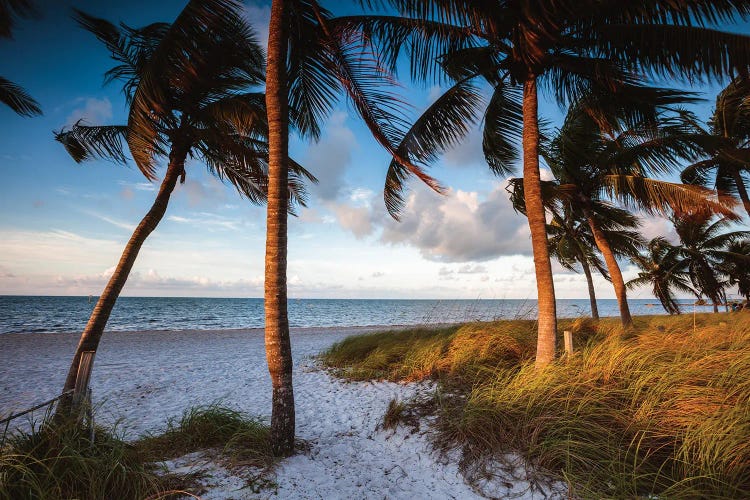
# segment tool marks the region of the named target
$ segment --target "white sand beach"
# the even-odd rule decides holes
[[[375,498],[413,499],[430,498],[482,498],[459,473],[456,456],[449,460],[432,451],[428,433],[399,428],[396,432],[376,429],[391,398],[405,398],[430,389],[428,385],[341,381],[318,367],[312,357],[348,335],[384,328],[312,328],[291,330],[295,370],[294,384],[297,416],[297,436],[308,443],[307,451],[280,462],[273,479],[279,487],[255,493],[245,487],[245,481],[215,464],[202,464],[190,457],[177,461],[174,466],[209,468],[208,491],[202,498],[279,498],[332,499]],[[261,330],[231,330],[223,331],[191,331],[109,332],[103,337],[91,381],[99,420],[120,421],[129,438],[164,428],[168,417],[178,417],[190,406],[218,402],[251,414],[267,417],[270,412],[270,382],[266,364]],[[78,336],[70,334],[0,334],[0,414],[8,414],[55,396],[59,391]],[[515,481],[505,492],[518,494],[518,498],[544,498],[522,481]]]

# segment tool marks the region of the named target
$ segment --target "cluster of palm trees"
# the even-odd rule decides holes
[[[291,454],[294,446],[294,404],[286,287],[287,217],[296,204],[304,204],[304,183],[315,178],[288,156],[289,133],[315,140],[340,96],[345,96],[392,159],[385,173],[384,199],[387,210],[396,219],[403,208],[408,181],[413,175],[439,192],[443,187],[425,171],[443,151],[461,142],[474,124],[481,121],[484,153],[490,170],[504,177],[513,172],[516,160],[522,160],[522,177],[511,182],[513,202],[528,217],[538,289],[538,368],[553,361],[556,350],[557,316],[550,254],[557,256],[566,267],[582,266],[588,278],[593,267],[612,279],[624,325],[631,324],[624,281],[617,258],[644,247],[637,234],[638,221],[627,209],[671,215],[702,210],[732,219],[733,194],[748,200],[742,180],[748,152],[743,119],[712,121],[711,130],[698,130],[695,118],[679,107],[695,98],[691,94],[647,86],[647,79],[715,80],[747,75],[750,64],[750,38],[706,27],[750,16],[750,4],[733,0],[656,0],[642,3],[613,0],[360,0],[368,14],[335,17],[315,0],[272,0],[266,57],[236,0],[191,0],[172,23],[155,23],[141,28],[119,25],[76,11],[76,21],[103,43],[117,64],[104,75],[107,82],[121,82],[129,109],[127,124],[95,127],[80,122],[55,134],[75,161],[104,157],[124,164],[129,154],[146,177],[154,180],[160,161],[167,166],[155,203],[134,232],[81,337],[65,387],[74,386],[81,352],[96,350],[111,310],[144,241],[163,217],[174,185],[186,177],[186,159],[196,158],[252,202],[267,204],[265,283],[265,330],[267,359],[273,387],[271,434],[276,454]],[[405,58],[413,81],[447,89],[413,122],[396,91],[396,71]],[[538,105],[540,90],[570,110],[564,124],[551,139],[540,124]],[[676,158],[693,161],[683,185],[653,178],[673,170]],[[726,100],[746,106],[743,78],[737,79],[737,92],[726,94]],[[554,181],[541,181],[540,156],[553,172]],[[1,0],[2,7],[24,5],[22,0]],[[712,171],[717,171],[715,186],[705,187]]]
[[[674,292],[692,294],[700,300],[708,299],[717,313],[719,304],[727,304],[727,290],[731,287],[736,287],[740,295],[750,302],[750,231],[738,230],[729,231],[732,221],[725,217],[715,218],[703,212],[681,214],[672,220],[679,242],[673,245],[664,237],[653,238],[646,246],[645,252],[632,255],[632,260],[639,270],[638,276],[628,283],[628,287],[650,286],[654,294],[670,314],[680,314],[680,308]]]

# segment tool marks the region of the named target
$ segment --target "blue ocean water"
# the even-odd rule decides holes
[[[506,299],[488,300],[418,300],[374,299],[290,299],[289,304],[289,324],[294,327],[402,325],[448,323],[478,320],[533,318],[536,314],[535,301]],[[263,326],[263,300],[250,298],[194,298],[120,297],[108,322],[108,330],[115,331],[258,328]],[[0,296],[0,333],[81,332],[94,306],[96,298],[61,296]],[[558,301],[558,313],[560,317],[576,317],[590,314],[587,299],[564,299]],[[664,314],[662,307],[653,299],[636,299],[629,302],[633,314]],[[600,316],[617,316],[618,312],[616,300],[598,300]]]

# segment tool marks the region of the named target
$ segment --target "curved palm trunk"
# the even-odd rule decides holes
[[[747,213],[750,217],[750,201],[745,184],[739,171],[735,169],[733,173],[733,177],[737,188],[738,194]]]
[[[266,250],[265,259],[265,342],[266,356],[273,389],[272,401],[271,440],[274,454],[285,457],[293,452],[295,432],[295,415],[292,379],[292,362],[287,311],[287,228],[288,178],[288,104],[286,62],[287,45],[286,8],[284,0],[273,0],[270,17],[266,80],[266,102],[269,131],[269,153]]]
[[[168,167],[152,207],[137,226],[127,244],[115,269],[98,301],[82,334],[76,350],[62,392],[70,391],[75,387],[79,364],[83,351],[96,351],[112,310],[134,264],[140,250],[147,237],[153,232],[165,214],[171,194],[175,187],[177,181],[183,171],[186,152],[172,150]],[[61,399],[58,406],[57,415],[61,416],[74,410],[72,397],[68,396]]]
[[[587,282],[590,301],[591,310],[592,318],[599,321],[599,316],[594,287],[592,275],[590,268],[584,257],[581,257],[580,260]]]
[[[598,248],[604,257],[614,288],[620,312],[621,319],[623,326],[628,327],[633,326],[632,318],[627,300],[625,283],[620,269],[613,252],[605,235],[599,228],[589,209],[584,211]]]
[[[544,367],[554,359],[556,350],[556,307],[554,285],[548,246],[545,211],[542,200],[538,145],[539,140],[537,87],[535,78],[531,77],[524,83],[523,96],[523,175],[524,197],[531,237],[538,293],[538,333],[536,363],[537,368]]]

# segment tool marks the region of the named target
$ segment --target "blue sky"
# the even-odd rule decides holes
[[[536,298],[526,219],[514,213],[505,194],[505,181],[490,174],[483,159],[478,134],[472,133],[464,144],[446,154],[431,172],[450,188],[445,197],[414,184],[400,224],[387,217],[381,196],[388,155],[376,144],[353,111],[343,101],[331,117],[319,144],[292,139],[291,154],[321,180],[312,190],[309,207],[290,220],[289,283],[291,297],[386,298]],[[92,124],[122,123],[125,119],[125,102],[117,85],[102,86],[102,74],[112,65],[107,52],[91,35],[78,28],[70,18],[71,5],[98,16],[138,26],[156,21],[172,21],[184,4],[167,0],[158,2],[38,1],[42,19],[21,21],[13,41],[0,41],[0,74],[23,85],[42,105],[44,117],[22,118],[0,106],[0,278],[0,294],[99,295],[132,230],[151,205],[157,184],[148,183],[134,166],[125,168],[108,162],[74,163],[53,139],[52,132],[81,118]],[[165,218],[143,248],[123,295],[262,297],[265,208],[253,206],[206,173],[202,164],[188,164],[187,182],[176,190]],[[558,297],[577,298],[586,296],[585,279],[555,266]],[[417,113],[439,94],[440,88],[412,86],[406,81],[402,90]],[[249,1],[245,12],[264,40],[267,35],[268,3]],[[696,88],[709,100],[693,108],[701,118],[708,118],[718,85]],[[670,230],[664,220],[645,220],[645,232],[651,237]],[[557,105],[543,101],[540,114],[556,122],[563,116]],[[609,284],[599,278],[596,288],[602,298],[614,297]],[[336,13],[357,11],[349,4],[325,2]],[[644,290],[634,296],[649,297]]]

